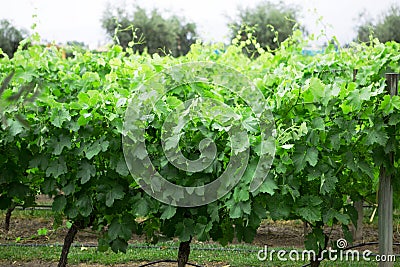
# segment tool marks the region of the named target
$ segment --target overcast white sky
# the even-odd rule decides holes
[[[0,7],[0,19],[10,19],[15,25],[29,29],[34,22],[32,15],[36,13],[38,25],[37,29],[43,40],[59,43],[73,40],[82,41],[94,48],[107,42],[105,33],[101,27],[100,20],[108,0],[10,0],[2,0]],[[300,6],[302,10],[301,21],[311,33],[319,33],[323,27],[321,23],[317,24],[318,17],[322,16],[324,24],[327,28],[327,35],[336,35],[341,43],[351,42],[355,35],[355,20],[361,11],[366,10],[368,14],[375,18],[397,0],[329,0],[283,0],[283,2]],[[233,17],[237,12],[237,6],[254,6],[262,0],[203,0],[199,1],[181,0],[138,0],[134,1],[126,0],[111,1],[116,4],[123,2],[130,7],[133,3],[149,9],[156,6],[160,11],[169,10],[197,24],[200,35],[205,41],[226,41],[228,32],[227,23],[229,21],[227,17]]]

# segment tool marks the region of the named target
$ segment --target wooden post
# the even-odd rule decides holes
[[[353,238],[353,242],[356,241],[361,241],[363,238],[363,219],[364,215],[363,210],[363,200],[361,199],[362,200],[354,201],[353,205],[356,210],[358,214],[357,222],[357,226],[354,225],[353,224],[351,229]],[[358,71],[358,69],[353,69],[353,82],[355,82]]]
[[[387,172],[386,168],[383,165],[380,170],[379,186],[378,197],[378,215],[379,243],[379,255],[384,256],[393,255],[393,189],[391,180],[393,176]],[[399,74],[395,73],[386,73],[387,89],[390,96],[398,95],[398,84]],[[394,262],[380,262],[379,265],[381,267],[392,267]],[[390,153],[389,158],[389,164],[394,164],[394,154]]]
[[[357,222],[357,226],[353,225],[352,228],[353,241],[362,241],[363,239],[363,220],[364,216],[363,209],[363,200],[357,200],[359,201],[354,201],[353,205],[356,210],[357,210],[358,216]]]

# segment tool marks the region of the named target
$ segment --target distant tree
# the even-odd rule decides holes
[[[196,41],[196,25],[193,23],[185,23],[183,19],[175,15],[165,19],[155,8],[148,14],[144,8],[136,7],[131,15],[126,9],[118,8],[115,9],[107,8],[103,15],[102,22],[102,26],[106,31],[108,36],[112,38],[122,46],[127,48],[132,41],[136,44],[132,47],[135,52],[143,53],[146,49],[149,54],[157,53],[160,55],[170,54],[173,56],[179,56],[187,54],[191,45]]]
[[[373,34],[374,25],[370,22],[369,23],[362,25],[358,26],[357,31],[357,39],[356,41],[364,42],[368,42],[369,41],[369,37],[372,33]]]
[[[363,20],[357,27],[357,40],[355,41],[367,42],[371,39],[369,37],[372,33],[372,35],[377,38],[382,42],[393,41],[400,42],[400,5],[392,5],[391,7],[380,15],[380,17],[376,23],[373,22],[371,18],[365,19],[362,13],[359,15],[359,19],[363,18]]]
[[[19,44],[24,38],[27,34],[25,30],[20,30],[13,26],[11,22],[7,20],[3,19],[4,20],[0,20],[0,47],[3,51],[6,54],[10,57],[12,57],[15,52],[17,51]]]
[[[89,47],[83,42],[75,41],[67,41],[65,46],[63,46],[66,56],[66,58],[73,57],[73,52],[75,51],[83,53],[89,49]]]
[[[298,16],[299,10],[295,7],[284,5],[282,2],[278,4],[274,4],[270,2],[263,2],[252,8],[240,8],[238,18],[233,19],[230,24],[231,32],[231,40],[240,38],[241,41],[246,41],[248,38],[248,33],[243,27],[247,27],[254,30],[253,35],[263,50],[268,48],[273,50],[277,48],[281,42],[288,38],[293,32],[295,25],[298,25]],[[250,43],[250,51],[252,50],[252,46]]]
[[[74,40],[75,41],[67,41],[66,45],[68,46],[77,47],[84,49],[86,49],[89,47],[83,42],[82,42]]]

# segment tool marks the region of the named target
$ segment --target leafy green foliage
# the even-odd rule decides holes
[[[355,211],[347,201],[348,198],[374,201],[379,170],[390,152],[398,153],[399,98],[386,96],[384,74],[388,69],[399,73],[400,45],[394,42],[383,44],[376,42],[370,45],[356,44],[336,52],[331,44],[324,53],[311,57],[303,55],[301,51],[306,42],[298,30],[273,53],[262,51],[258,58],[251,60],[243,54],[241,45],[227,47],[226,52],[219,55],[212,53],[221,46],[194,44],[187,56],[179,58],[141,55],[117,45],[105,53],[78,52],[74,58],[63,60],[54,51],[37,46],[18,51],[12,59],[0,58],[0,78],[5,81],[11,72],[15,73],[6,87],[1,86],[0,173],[0,205],[5,209],[17,203],[31,203],[38,192],[54,196],[53,210],[73,223],[92,228],[100,233],[99,250],[126,251],[128,241],[133,233],[146,236],[149,242],[157,242],[160,235],[185,241],[195,237],[200,240],[215,240],[225,245],[235,240],[250,242],[262,220],[268,215],[274,219],[300,219],[311,225],[313,231],[307,236],[306,247],[319,250],[328,244],[322,226],[355,223]],[[161,127],[173,110],[185,101],[199,94],[225,103],[245,118],[243,126],[250,134],[251,150],[247,169],[237,186],[218,200],[207,205],[191,208],[173,207],[159,202],[146,194],[130,175],[124,160],[121,141],[123,121],[129,98],[137,96],[138,85],[169,66],[194,61],[211,61],[230,66],[243,73],[259,87],[274,113],[277,134],[275,159],[263,185],[252,193],[249,187],[260,151],[260,133],[251,111],[235,93],[220,87],[201,82],[188,86],[177,87],[155,104],[151,116],[144,119],[148,125],[145,136],[147,152],[156,168],[172,182],[182,185],[206,184],[222,173],[231,159],[230,141],[226,133],[228,126],[211,120],[195,118],[184,126],[180,139],[173,135],[164,146],[178,143],[187,159],[199,158],[199,142],[207,137],[215,141],[217,150],[217,159],[201,173],[190,173],[177,169],[166,159],[161,142]],[[26,83],[40,89],[35,101],[26,102],[36,91],[27,91],[23,98],[10,101]],[[172,83],[182,80],[183,74],[178,72],[170,75],[166,81]],[[398,160],[388,171],[395,173],[399,165]],[[243,148],[245,143],[239,138],[238,149]],[[359,69],[354,80],[353,69]],[[19,120],[18,116],[23,117],[26,123]],[[145,153],[136,156],[146,157]]]

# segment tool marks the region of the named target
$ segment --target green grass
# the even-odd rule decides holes
[[[22,209],[16,208],[12,213],[11,220],[18,219],[18,218],[23,219],[29,219],[40,218],[44,219],[53,218],[54,214],[52,210],[46,209]],[[0,210],[0,219],[3,220],[6,213],[6,211],[2,210]]]
[[[174,248],[179,244],[170,242],[160,244],[156,247],[148,248],[137,247],[147,245],[138,243],[133,246],[129,247],[126,254],[116,254],[109,250],[104,253],[97,252],[95,248],[90,248],[72,247],[69,256],[69,264],[74,265],[82,263],[91,264],[100,264],[105,265],[122,264],[126,263],[130,266],[138,266],[139,263],[159,260],[176,259],[177,255],[177,249],[169,249]],[[268,261],[259,261],[257,257],[257,251],[260,248],[253,246],[230,246],[223,248],[218,246],[201,245],[192,245],[192,249],[189,262],[204,265],[212,263],[224,263],[232,267],[265,266],[301,266],[307,262],[299,261],[293,262],[291,261],[280,261],[275,257],[272,262]],[[24,247],[11,246],[7,247],[0,247],[0,262],[5,261],[28,262],[32,261],[57,262],[61,251],[61,247]],[[376,266],[376,262],[368,262],[364,261],[356,262],[337,261],[333,262],[324,261],[322,266],[339,266],[343,267],[352,266]],[[226,250],[227,248],[231,249],[235,248],[241,251]],[[217,248],[217,250],[210,250],[210,248]],[[245,249],[254,251],[244,251]],[[395,266],[400,266],[400,264],[395,264]]]

